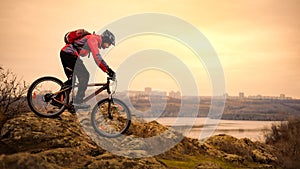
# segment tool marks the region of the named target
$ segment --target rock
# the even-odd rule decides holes
[[[52,164],[43,159],[42,157],[38,155],[32,154],[25,152],[21,153],[18,153],[10,155],[1,155],[0,158],[0,168],[3,169],[18,169],[21,167],[24,169],[38,168],[39,169],[60,169],[64,168],[54,164]]]
[[[276,156],[271,154],[274,154],[271,148],[266,145],[258,142],[255,143],[250,140],[246,138],[240,139],[235,138],[231,136],[225,135],[216,135],[218,136],[213,136],[208,139],[203,145],[209,154],[220,158],[224,158],[224,159],[234,163],[240,163],[242,164],[246,162],[244,161],[253,162],[257,162],[261,164],[271,164],[269,163],[277,164],[278,160]]]
[[[27,114],[22,114],[15,118],[8,120],[1,129],[0,152],[0,168],[8,169],[15,168],[69,168],[135,168],[165,168],[165,165],[161,163],[154,158],[132,159],[113,155],[103,149],[92,141],[89,136],[85,133],[77,119],[76,115],[71,115],[68,113],[64,113],[58,118],[42,118],[37,116],[32,113],[25,113]],[[144,146],[142,142],[136,142],[136,141],[129,144],[137,147],[131,152],[125,152],[128,153],[135,153],[136,155],[147,154],[140,149]]]
[[[120,147],[122,147],[124,149],[139,150],[143,150],[147,149],[147,145],[143,139],[142,138],[132,137],[126,137],[125,139],[121,141]]]
[[[7,146],[6,154],[10,154],[18,152],[25,152],[23,151],[36,152],[43,151],[49,149],[67,147],[83,147],[89,149],[95,148],[95,144],[87,137],[78,124],[75,116],[71,116],[63,115],[60,117],[63,119],[57,119],[41,118],[31,113],[23,114],[18,117],[8,120],[3,126],[1,130],[1,142]]]
[[[118,156],[110,154],[111,153],[104,153],[104,154],[97,156],[95,160],[90,164],[89,164],[87,168],[89,169],[108,168],[112,168],[125,169],[129,168],[134,169],[165,169],[166,167],[165,165],[155,159],[156,158],[151,157],[140,159],[130,159],[123,157]]]
[[[167,160],[171,163],[182,162],[186,162],[189,158],[193,163],[195,168],[223,168],[220,163],[214,163],[214,159],[218,160],[222,160],[222,164],[231,164],[244,167],[250,164],[256,164],[256,168],[272,167],[277,165],[278,161],[271,148],[261,143],[253,142],[248,139],[239,139],[226,135],[213,136],[201,143],[196,139],[187,138],[176,132],[171,128],[165,127],[154,121],[148,123],[140,120],[133,120],[126,137],[121,137],[114,139],[101,137],[97,135],[91,126],[87,114],[82,118],[68,113],[64,113],[58,118],[41,118],[31,113],[27,113],[6,121],[1,129],[0,148],[0,168],[8,169],[15,168],[76,168],[87,168],[91,169],[102,168],[130,168],[134,169],[145,168],[170,168],[162,161]],[[117,147],[114,153],[120,156],[114,155],[98,145],[113,146]],[[152,155],[161,150],[165,153],[152,157]],[[211,160],[203,162],[207,157]],[[86,125],[83,130],[83,123]],[[175,145],[173,148],[169,145]]]
[[[274,156],[266,152],[261,151],[263,150],[256,149],[252,151],[253,156],[252,154],[252,156],[254,161],[265,164],[268,164],[274,162],[278,162],[278,161],[277,157]]]

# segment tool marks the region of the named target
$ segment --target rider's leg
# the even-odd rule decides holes
[[[86,108],[90,106],[88,105],[82,105],[83,99],[84,95],[85,97],[85,92],[87,88],[87,84],[89,79],[89,74],[87,70],[82,61],[83,60],[78,59],[78,57],[74,55],[61,51],[60,56],[64,69],[65,73],[68,78],[69,79],[65,82],[63,87],[66,85],[72,85],[73,81],[75,80],[75,76],[77,77],[79,82],[78,91],[75,98],[74,97],[74,102],[77,106],[79,108]]]
[[[61,61],[63,66],[64,71],[68,79],[64,84],[68,85],[72,85],[72,81],[73,73],[74,73],[73,71],[76,64],[77,58],[78,57],[67,53],[63,51],[61,51],[60,54]]]
[[[75,66],[77,58],[76,56],[66,53],[62,51],[60,53],[61,64],[62,63],[64,71],[68,79],[63,85],[60,90],[65,89],[63,88],[68,87],[72,85],[73,70]],[[59,107],[63,106],[62,105],[62,104],[56,101],[54,100],[58,100],[62,102],[63,101],[61,95],[62,97],[62,94],[58,94],[52,102],[52,105]]]
[[[75,70],[75,74],[78,79],[78,90],[76,95],[75,102],[79,107],[86,107],[90,106],[83,103],[83,99],[85,95],[85,91],[86,91],[89,79],[89,73],[82,61],[83,60],[78,59],[76,63]]]

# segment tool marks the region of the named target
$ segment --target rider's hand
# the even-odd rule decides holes
[[[110,68],[108,68],[107,71],[108,76],[114,79],[115,79],[115,72]]]

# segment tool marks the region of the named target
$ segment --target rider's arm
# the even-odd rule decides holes
[[[87,42],[90,50],[91,50],[93,57],[96,63],[101,70],[107,73],[109,68],[105,61],[103,59],[99,52],[98,46],[98,42],[96,38],[92,37],[90,38],[89,38]]]

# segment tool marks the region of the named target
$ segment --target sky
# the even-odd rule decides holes
[[[84,28],[90,31],[97,31],[114,21],[130,15],[150,12],[168,14],[179,18],[195,26],[209,41],[215,50],[223,67],[226,84],[226,92],[230,95],[236,95],[240,92],[244,92],[246,96],[251,95],[259,95],[277,96],[284,94],[289,97],[300,98],[300,28],[300,1],[296,0],[279,1],[273,0],[253,0],[249,1],[233,0],[220,1],[214,0],[205,1],[197,0],[154,0],[150,1],[140,0],[123,1],[119,0],[105,1],[100,0],[88,1],[68,0],[60,1],[54,0],[50,1],[28,0],[2,0],[0,7],[0,21],[1,27],[0,35],[1,65],[15,73],[24,80],[29,83],[39,77],[46,75],[52,75],[64,80],[65,76],[59,58],[59,53],[64,44],[63,37],[66,32],[79,28]],[[193,60],[193,53],[181,44],[165,37],[146,35],[122,41],[109,51],[105,60],[115,71],[121,63],[134,53],[143,49],[156,48],[164,50],[177,55],[193,72],[201,95],[210,95],[212,88],[209,76],[201,63]],[[166,73],[153,70],[146,70],[138,73],[129,86],[133,90],[142,90],[147,86],[155,88],[159,87],[163,90],[181,90],[175,79]],[[104,76],[99,71],[99,77]]]

